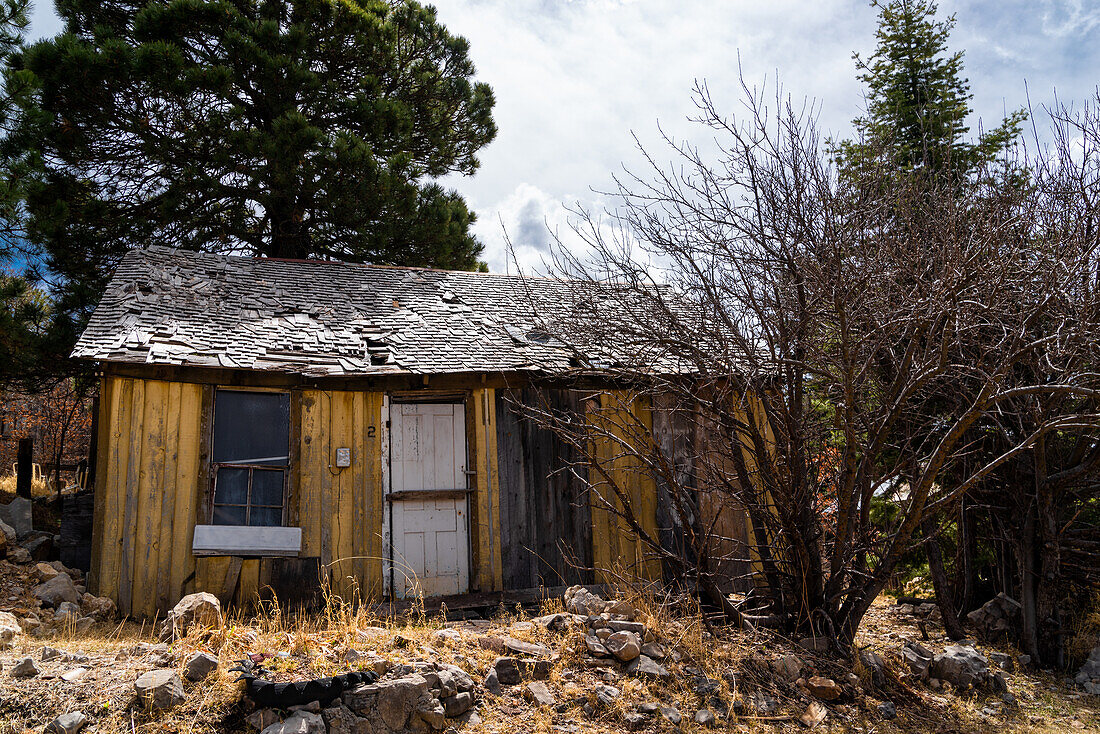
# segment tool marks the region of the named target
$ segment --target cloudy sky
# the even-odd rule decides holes
[[[843,136],[864,102],[851,54],[873,50],[876,13],[862,0],[437,0],[438,15],[451,31],[468,37],[479,78],[491,84],[496,96],[497,139],[481,152],[481,170],[473,177],[448,180],[478,213],[477,233],[486,245],[486,258],[494,271],[509,267],[504,245],[505,229],[514,243],[521,266],[536,269],[549,240],[548,226],[564,234],[568,226],[567,205],[607,206],[594,191],[606,190],[613,172],[639,164],[631,133],[655,146],[657,124],[678,135],[700,136],[685,120],[690,111],[693,81],[705,79],[720,106],[735,112],[740,92],[738,67],[749,83],[774,85],[776,76],[792,98],[813,100],[820,106],[820,127]],[[1007,111],[1030,103],[1036,109],[1057,97],[1064,102],[1087,100],[1100,82],[1100,0],[940,0],[940,16],[957,15],[952,47],[963,50],[977,118],[994,127]],[[40,1],[34,12],[32,36],[52,35],[60,25],[49,2]]]

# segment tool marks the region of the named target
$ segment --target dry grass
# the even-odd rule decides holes
[[[156,653],[136,649],[136,645],[154,643],[153,624],[100,626],[83,635],[62,628],[48,641],[21,636],[17,650],[0,654],[5,669],[20,656],[38,657],[43,643],[90,656],[86,678],[69,684],[55,678],[74,663],[42,663],[43,676],[16,682],[0,672],[0,734],[40,727],[62,712],[79,709],[96,719],[96,732],[248,732],[238,686],[228,668],[249,653],[278,654],[264,664],[281,678],[316,677],[346,670],[345,653],[354,648],[362,657],[352,668],[372,667],[377,660],[399,663],[420,659],[455,664],[480,680],[498,654],[485,641],[506,636],[548,646],[555,655],[549,686],[565,710],[539,708],[524,700],[521,687],[506,689],[500,698],[482,697],[481,724],[466,730],[477,732],[624,732],[623,717],[644,701],[675,705],[684,716],[682,731],[702,731],[691,719],[702,702],[693,689],[693,675],[702,674],[717,681],[725,700],[749,700],[758,692],[773,696],[782,703],[774,721],[746,713],[732,718],[725,730],[741,732],[793,732],[801,729],[793,720],[807,705],[795,687],[775,674],[769,662],[794,649],[818,673],[843,681],[852,669],[839,661],[814,656],[767,632],[746,635],[731,629],[709,627],[691,602],[631,589],[623,594],[639,609],[638,619],[682,657],[665,663],[674,676],[658,683],[626,677],[614,664],[587,667],[582,628],[553,633],[530,621],[530,615],[521,608],[499,608],[494,621],[448,622],[444,616],[414,609],[408,617],[394,619],[331,597],[318,614],[287,614],[273,604],[264,604],[254,616],[232,615],[217,629],[195,630],[171,646],[172,665],[180,669],[190,653],[201,649],[219,658],[220,673],[198,684],[186,683],[187,703],[166,715],[149,715],[134,705],[133,682],[140,673],[157,666]],[[887,690],[869,693],[830,708],[829,719],[815,731],[920,734],[935,732],[1052,732],[1100,730],[1100,709],[1059,685],[1056,676],[1011,674],[1010,684],[1021,706],[992,716],[982,712],[989,698],[963,699],[907,685],[895,675]],[[885,603],[876,606],[868,631],[860,640],[888,656],[910,632]],[[614,685],[622,692],[614,705],[590,717],[581,707],[595,703],[595,691],[600,684]],[[881,696],[898,704],[899,719],[884,722],[874,710]],[[544,599],[538,614],[563,612],[561,599]],[[646,721],[647,731],[674,731],[669,723],[657,716]],[[445,626],[459,631],[460,639],[454,642],[436,635]],[[0,574],[22,572],[0,561]],[[870,674],[856,666],[854,673],[866,682]],[[29,599],[20,595],[17,605],[25,607]]]

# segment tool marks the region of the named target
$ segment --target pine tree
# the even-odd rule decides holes
[[[956,17],[936,21],[937,4],[931,0],[873,0],[871,4],[879,10],[876,51],[868,58],[853,55],[867,94],[867,114],[853,122],[858,134],[856,141],[844,141],[834,150],[842,169],[855,170],[889,157],[888,163],[899,171],[920,171],[936,179],[945,176],[957,183],[981,164],[996,159],[1017,137],[1026,114],[1022,109],[1007,116],[998,127],[980,135],[976,141],[969,140],[967,119],[971,112],[969,82],[963,75],[963,52],[949,52],[948,42]]]
[[[445,174],[472,174],[478,166],[476,152],[495,137],[491,88],[475,80],[466,40],[448,33],[432,9],[411,0],[59,0],[57,8],[66,32],[31,46],[12,60],[10,76],[21,84],[21,124],[6,141],[5,160],[24,183],[27,231],[44,252],[44,271],[53,274],[58,344],[71,340],[101,292],[112,267],[127,250],[155,243],[198,250],[293,258],[311,258],[466,269],[477,267],[482,247],[469,231],[474,216],[460,196],[435,182]]]

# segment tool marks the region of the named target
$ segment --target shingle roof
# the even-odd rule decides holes
[[[118,266],[105,293],[73,351],[72,357],[113,362],[225,367],[315,375],[355,375],[397,373],[433,374],[478,371],[555,370],[574,366],[572,350],[540,333],[537,314],[584,309],[592,293],[571,281],[491,274],[306,261],[291,261],[206,254],[157,246],[129,253]]]

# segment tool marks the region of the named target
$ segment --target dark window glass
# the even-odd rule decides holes
[[[285,468],[289,463],[289,394],[219,390],[215,397],[212,453],[215,473],[212,523],[224,525],[280,526],[283,520]]]
[[[244,506],[223,506],[215,505],[213,515],[213,524],[218,525],[234,525],[236,526],[245,525],[247,508]]]
[[[254,526],[280,526],[282,523],[282,507],[272,508],[254,506],[250,508],[250,515],[248,524]]]
[[[219,467],[216,478],[214,504],[242,505],[248,505],[248,484],[250,470],[246,468],[224,467]]]
[[[283,471],[253,470],[251,502],[252,505],[272,506],[281,508],[283,504]]]
[[[289,443],[289,395],[284,393],[250,392],[219,390],[215,397],[213,443],[213,461],[218,464],[233,463],[243,464],[284,466],[288,463]]]

